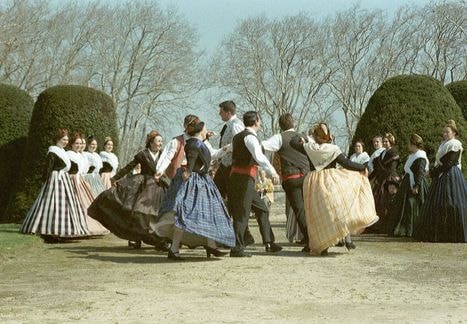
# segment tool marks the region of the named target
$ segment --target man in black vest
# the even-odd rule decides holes
[[[268,208],[255,189],[255,180],[258,169],[258,165],[268,173],[272,177],[274,182],[278,184],[279,178],[274,168],[263,153],[257,136],[257,132],[261,126],[261,121],[256,111],[248,111],[243,116],[243,122],[246,128],[241,132],[234,136],[232,143],[232,164],[229,188],[228,193],[228,204],[230,212],[233,218],[233,222],[236,238],[236,247],[231,250],[230,257],[248,257],[252,256],[244,251],[246,245],[244,237],[245,231],[247,227],[252,204],[256,207],[256,216],[259,222],[263,224],[260,228],[265,246],[267,252],[277,252],[283,248],[273,242],[273,235],[269,221],[269,212]]]
[[[292,138],[303,135],[295,131],[293,118],[291,114],[285,113],[279,117],[279,125],[282,132],[273,136],[267,140],[262,142],[263,148],[267,151],[277,152],[280,158],[281,168],[282,186],[293,210],[305,242],[304,252],[309,252],[306,220],[303,197],[303,184],[305,175],[310,171],[309,161],[306,155],[296,150],[289,145]]]

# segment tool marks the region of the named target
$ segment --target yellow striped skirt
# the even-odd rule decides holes
[[[370,184],[368,178],[357,172],[344,169],[325,169],[320,171],[315,171],[309,172],[305,178],[303,187],[304,191],[304,201],[309,239],[310,248],[313,254],[318,255],[324,250],[333,245],[350,233],[355,234],[361,233],[365,228],[377,222],[379,218],[376,214],[374,200]]]

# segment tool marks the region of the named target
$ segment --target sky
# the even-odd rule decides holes
[[[368,9],[379,9],[391,15],[399,8],[406,5],[415,5],[422,6],[430,2],[429,0],[155,0],[162,8],[175,7],[182,17],[196,29],[199,36],[199,49],[205,51],[206,57],[215,52],[216,48],[228,34],[232,32],[238,23],[242,20],[253,16],[264,15],[269,18],[279,18],[288,15],[295,15],[301,13],[306,13],[317,20],[324,19],[338,11],[343,11],[355,5]],[[217,99],[210,98],[203,92],[195,96],[193,107],[182,107],[181,115],[192,113],[197,114],[202,120],[206,121],[209,128],[218,132],[222,126],[222,122],[218,116]],[[166,141],[183,131],[182,126],[175,125],[171,129],[170,134],[166,134]],[[117,3],[123,0],[104,0]],[[228,100],[233,98],[225,98],[222,100]]]
[[[213,52],[218,44],[222,41],[225,36],[233,30],[238,21],[249,17],[263,14],[271,18],[297,14],[303,12],[307,13],[316,19],[320,19],[330,15],[337,11],[345,10],[358,3],[362,8],[375,9],[380,9],[390,14],[396,11],[400,7],[406,5],[423,5],[431,1],[423,0],[362,0],[358,1],[346,0],[159,0],[158,2],[162,7],[171,6],[175,6],[179,11],[198,31],[200,38],[200,48],[205,49],[208,53]]]

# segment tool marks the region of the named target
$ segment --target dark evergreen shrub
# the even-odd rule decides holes
[[[464,119],[466,119],[467,121],[467,80],[463,80],[459,81],[453,82],[447,85],[446,87],[453,97],[461,109],[463,113]]]
[[[95,135],[99,140],[100,148],[105,137],[110,135],[113,139],[116,146],[118,144],[117,135],[116,113],[112,99],[104,93],[88,87],[72,85],[53,86],[41,93],[35,103],[28,135],[28,142],[25,153],[27,158],[24,159],[21,170],[20,185],[15,192],[6,212],[17,221],[23,219],[40,190],[41,180],[47,148],[53,144],[52,139],[58,127],[64,127],[70,131],[78,131],[86,135]]]
[[[8,219],[2,217],[6,207],[19,173],[19,163],[22,159],[25,146],[28,129],[34,103],[32,98],[24,91],[14,86],[4,84],[0,84],[0,222],[8,221]]]
[[[396,137],[396,144],[404,164],[408,154],[408,142],[411,134],[416,133],[423,137],[430,162],[434,162],[436,151],[442,139],[441,135],[443,126],[449,118],[455,120],[460,132],[459,140],[466,146],[467,142],[465,122],[461,110],[447,89],[439,81],[428,76],[420,75],[402,75],[388,79],[378,88],[370,99],[366,109],[357,126],[352,143],[359,139],[363,140],[369,152],[373,151],[371,142],[374,135],[390,132]],[[463,160],[463,170],[467,169],[467,157],[464,153]]]

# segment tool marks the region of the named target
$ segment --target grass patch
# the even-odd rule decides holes
[[[40,241],[39,237],[35,235],[26,235],[19,233],[20,224],[0,224],[0,253],[3,253],[14,248],[17,248],[31,246]]]

